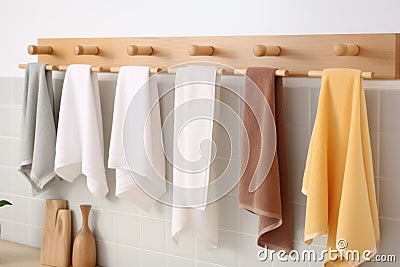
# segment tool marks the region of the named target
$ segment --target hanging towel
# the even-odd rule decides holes
[[[91,73],[91,66],[77,64],[69,66],[66,72],[62,92],[60,108],[56,147],[55,168],[55,173],[65,180],[71,182],[80,175],[83,174],[87,176],[87,185],[90,192],[96,196],[105,196],[108,191],[104,165],[103,142],[103,133],[100,98],[98,82],[96,73]]]
[[[307,196],[307,203],[305,227],[305,242],[311,245],[313,238],[327,234],[328,238],[327,249],[339,249],[342,245],[347,243],[345,250],[357,250],[363,253],[366,249],[375,253],[380,236],[374,182],[372,159],[368,126],[365,98],[360,71],[348,69],[329,69],[323,71],[322,82],[316,119],[311,139],[303,182],[302,192]],[[335,262],[325,259],[326,266],[357,266],[361,262]],[[338,248],[337,242],[341,243]]]
[[[56,130],[52,76],[51,71],[45,71],[46,64],[40,63],[31,63],[26,66],[25,74],[23,98],[21,144],[21,151],[19,171],[24,175],[31,184],[34,195],[46,190],[52,183],[55,176],[54,169],[54,163],[56,136]]]
[[[158,90],[155,77],[149,80],[149,67],[139,66],[125,66],[120,68],[117,83],[111,136],[108,162],[109,168],[116,168],[116,196],[131,201],[141,208],[147,211],[151,208],[156,199],[162,196],[166,191],[165,174],[165,160],[162,147],[161,124],[160,110],[158,102]],[[124,134],[127,137],[124,142]]]
[[[244,162],[244,153],[242,149],[242,166],[243,174],[239,184],[239,206],[259,216],[258,239],[258,245],[276,250],[290,251],[293,246],[292,214],[291,207],[287,147],[285,124],[282,77],[275,77],[275,69],[261,67],[247,68],[247,76],[245,88],[245,102],[249,104],[244,106],[243,120],[247,133],[243,134],[242,140],[248,140],[249,148],[248,159]],[[271,167],[263,173],[259,171],[260,166]],[[270,131],[275,131],[276,126],[275,140],[270,141],[272,135]],[[260,114],[261,121],[257,121],[256,114]],[[268,149],[270,155],[268,159]]]
[[[207,205],[208,184],[210,180],[210,164],[212,156],[212,143],[214,108],[214,101],[216,96],[217,72],[217,67],[190,65],[178,68],[176,75],[175,88],[174,126],[173,179],[173,200],[174,206],[172,212],[172,236],[177,242],[180,232],[187,226],[191,226],[208,248],[217,248],[218,238],[217,204]]]

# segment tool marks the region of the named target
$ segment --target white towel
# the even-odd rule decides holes
[[[101,107],[98,82],[96,73],[91,73],[91,65],[70,65],[67,70],[65,77],[60,107],[59,122],[57,135],[55,165],[55,173],[65,180],[71,182],[80,175],[83,174],[87,176],[87,186],[91,193],[96,196],[105,196],[108,191],[104,165],[103,129],[102,124]]]
[[[141,208],[148,211],[152,206],[156,199],[165,193],[166,188],[165,177],[165,160],[162,147],[161,124],[160,110],[158,102],[158,91],[155,77],[149,80],[149,67],[139,66],[126,66],[120,68],[118,77],[114,107],[113,121],[109,152],[108,167],[116,169],[116,196],[131,201]]]
[[[174,206],[172,212],[172,236],[177,241],[180,233],[186,226],[190,225],[208,248],[217,248],[218,238],[217,206],[214,204],[207,206],[208,185],[210,177],[210,164],[212,156],[212,141],[214,110],[214,103],[216,91],[217,68],[208,66],[187,66],[178,68],[176,75],[175,87],[174,132],[174,148],[173,159],[174,163],[173,174],[173,198]]]

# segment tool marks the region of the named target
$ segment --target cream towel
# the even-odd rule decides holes
[[[180,232],[187,226],[191,226],[208,248],[213,248],[217,246],[218,241],[217,204],[207,206],[208,185],[210,177],[209,168],[212,155],[212,141],[214,110],[214,103],[217,79],[217,68],[206,66],[187,66],[178,68],[176,75],[175,87],[174,132],[174,148],[173,159],[174,163],[173,174],[173,198],[174,206],[172,212],[172,237],[177,240]]]
[[[65,180],[71,182],[80,175],[83,174],[87,176],[87,186],[92,194],[98,196],[105,196],[108,191],[104,165],[103,129],[102,124],[101,107],[97,75],[91,72],[91,65],[70,65],[67,70],[65,77],[60,107],[59,121],[56,146],[55,167],[55,173]]]
[[[305,229],[305,243],[310,244],[313,238],[327,234],[328,238],[327,249],[338,249],[347,242],[347,246],[343,251],[356,250],[362,253],[366,250],[376,253],[376,246],[379,242],[380,237],[370,143],[365,98],[360,71],[347,69],[330,69],[323,72],[321,89],[316,119],[311,139],[303,182],[302,192],[307,195],[307,203]],[[330,261],[326,259],[326,266],[356,266],[363,261]]]
[[[162,147],[161,124],[160,110],[158,100],[158,90],[155,77],[149,80],[149,67],[139,66],[126,66],[120,68],[116,90],[111,138],[110,144],[108,164],[110,168],[116,168],[116,196],[131,201],[139,207],[148,211],[152,206],[155,201],[153,198],[159,199],[166,191],[165,174],[165,160]]]

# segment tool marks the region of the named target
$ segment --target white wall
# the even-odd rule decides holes
[[[239,35],[349,33],[400,32],[400,0],[337,0],[333,1],[313,0],[255,0],[251,1],[231,0],[207,0],[195,1],[173,0],[164,1],[160,0],[147,1],[109,0],[71,0],[65,1],[43,0],[30,1],[26,0],[0,0],[0,34],[2,41],[0,47],[0,76],[22,76],[23,72],[17,68],[16,64],[36,60],[27,54],[26,49],[27,45],[36,43],[36,39],[42,37],[98,37],[121,36],[164,36],[187,35]]]

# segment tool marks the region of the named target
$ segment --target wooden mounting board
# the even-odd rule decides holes
[[[290,70],[290,76],[307,76],[308,70],[321,70],[325,68],[352,68],[374,72],[377,79],[393,79],[400,78],[399,58],[400,54],[400,34],[393,33],[389,34],[349,34],[315,35],[265,36],[220,36],[212,37],[208,36],[200,37],[137,37],[115,38],[38,38],[38,45],[48,45],[53,47],[53,55],[39,55],[37,61],[55,65],[65,65],[77,63],[101,66],[144,65],[154,67],[167,68],[178,64],[196,61],[206,61],[224,64],[234,68],[243,68],[259,66],[273,67]],[[281,55],[277,57],[255,57],[252,52],[255,45],[277,45],[281,47]],[[336,56],[333,52],[334,45],[339,43],[348,44],[357,44],[360,48],[359,56]],[[154,52],[152,56],[128,56],[126,49],[127,45],[147,45],[152,46]],[[214,56],[189,56],[187,50],[188,46],[193,45],[209,45],[214,47]],[[101,51],[97,56],[83,55],[78,56],[73,54],[74,45],[97,45]]]

